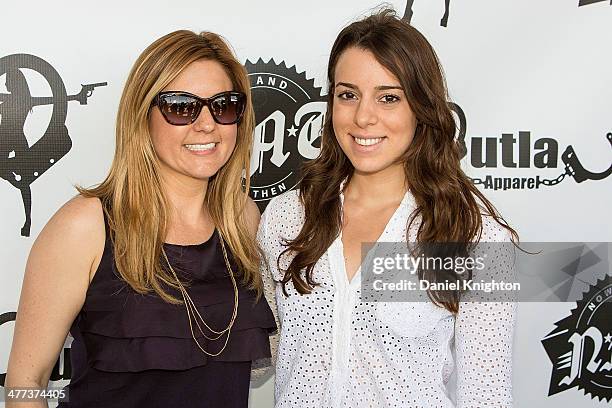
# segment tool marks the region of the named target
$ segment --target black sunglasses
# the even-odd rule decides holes
[[[207,106],[213,118],[216,123],[226,125],[238,123],[243,115],[246,105],[246,94],[236,91],[228,91],[217,94],[208,98],[201,98],[196,95],[187,92],[175,91],[165,91],[160,93],[152,100],[152,105],[157,105],[165,119],[169,123],[173,125],[182,126],[191,124],[196,121],[201,112],[203,106]]]

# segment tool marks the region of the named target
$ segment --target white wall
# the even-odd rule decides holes
[[[0,313],[16,311],[27,254],[37,234],[59,206],[74,194],[73,184],[92,185],[102,180],[110,165],[114,147],[114,121],[120,93],[130,67],[139,53],[156,38],[175,29],[210,30],[226,36],[242,61],[273,58],[314,77],[316,86],[325,85],[326,60],[335,36],[344,25],[379,3],[366,0],[322,1],[207,2],[188,0],[178,2],[112,1],[96,3],[72,1],[59,2],[5,2],[0,9],[0,57],[18,53],[35,54],[50,63],[61,76],[69,93],[79,92],[81,84],[107,81],[107,87],[97,88],[85,107],[71,101],[66,122],[73,144],[69,153],[32,185],[32,236],[21,237],[19,231],[23,222],[23,207],[18,189],[0,179]],[[538,138],[553,138],[558,144],[558,162],[556,168],[535,168],[531,159],[529,168],[505,168],[501,163],[488,170],[471,167],[470,152],[464,160],[466,173],[474,177],[532,177],[555,178],[565,170],[560,154],[571,144],[585,167],[594,172],[605,171],[612,164],[612,151],[605,135],[612,130],[611,104],[612,90],[612,53],[612,6],[606,1],[578,7],[578,0],[451,1],[448,27],[439,26],[444,9],[444,0],[415,0],[412,24],[424,33],[437,51],[446,72],[451,99],[461,106],[467,117],[468,150],[473,137],[501,137],[502,133],[531,132],[531,146]],[[612,241],[612,219],[610,213],[612,178],[578,183],[569,176],[556,186],[502,191],[484,190],[512,225],[520,232],[523,241]],[[514,374],[516,407],[604,407],[606,402],[596,402],[575,388],[547,397],[552,366],[540,342],[575,305],[570,303],[520,304]],[[43,134],[50,117],[51,106],[34,108],[25,127],[30,146]],[[5,372],[12,335],[13,323],[0,325],[0,372]],[[272,406],[273,388],[271,380],[252,391],[253,407]],[[33,95],[49,95],[49,86],[36,73],[26,72]],[[406,1],[392,1],[401,15]],[[0,93],[5,93],[4,77],[0,77]]]

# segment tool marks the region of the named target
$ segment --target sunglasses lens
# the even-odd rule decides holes
[[[201,108],[200,103],[194,98],[188,95],[172,94],[161,95],[158,104],[161,112],[168,122],[175,125],[187,125],[193,122],[197,116]]]
[[[229,92],[222,94],[215,98],[210,103],[210,108],[211,112],[217,121],[222,124],[232,124],[238,122],[240,119],[244,110],[245,104],[245,98],[243,94],[232,92]]]

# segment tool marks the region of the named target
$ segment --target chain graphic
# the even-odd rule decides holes
[[[485,177],[470,177],[473,183],[487,188],[508,190],[509,189],[538,188],[542,186],[555,186],[562,182],[567,176],[571,176],[578,184],[588,180],[602,180],[612,174],[612,164],[604,171],[597,173],[585,169],[572,146],[568,145],[561,155],[561,159],[565,166],[562,172],[555,178],[543,178],[539,176],[526,178],[508,177],[493,177],[489,174]],[[457,118],[458,129],[455,135],[461,159],[470,153],[466,145],[467,123],[466,116],[463,110],[458,104],[449,102],[450,108]],[[505,140],[510,142],[511,148],[506,150],[502,147],[502,162],[504,162],[504,154],[507,162],[516,167],[512,154],[514,139],[511,135],[505,135],[510,137]],[[492,149],[488,149],[490,143],[487,143],[487,154],[491,153],[495,159],[491,167],[497,167],[497,153],[495,149],[498,141],[493,139]],[[519,132],[519,143],[521,143],[521,133],[527,147],[519,145],[519,150],[525,151],[529,149],[529,132]],[[536,141],[536,146],[541,147],[554,142],[556,146],[557,142],[549,138]],[[612,149],[612,132],[607,132],[606,137],[608,143]],[[555,160],[552,166],[556,167],[556,147],[554,152]],[[547,151],[547,155],[552,155],[552,151]],[[538,166],[543,168],[543,162]],[[504,143],[503,137],[499,142]]]
[[[573,146],[568,146],[562,155],[562,159],[566,166],[566,172],[574,178],[579,183],[580,183],[586,180],[602,180],[612,174],[612,163],[607,170],[600,173],[594,173],[587,170],[583,167],[572,147]],[[610,147],[612,147],[612,132],[606,134]]]
[[[565,170],[557,177],[553,179],[542,179],[538,177],[536,183],[536,188],[541,184],[547,186],[554,186],[562,182],[566,176],[572,176],[578,184],[587,180],[601,180],[612,174],[612,163],[607,170],[599,173],[595,173],[585,169],[578,158],[572,146],[570,144],[565,150],[561,157],[565,165]],[[485,184],[488,180],[480,178],[471,178],[474,184],[477,185]],[[606,135],[608,141],[612,148],[612,131]]]

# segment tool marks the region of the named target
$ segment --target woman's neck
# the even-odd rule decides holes
[[[188,177],[181,177],[163,174],[162,179],[163,187],[169,206],[168,220],[169,226],[174,227],[198,228],[210,222],[210,218],[206,209],[205,200],[208,184],[208,180],[201,180]]]

